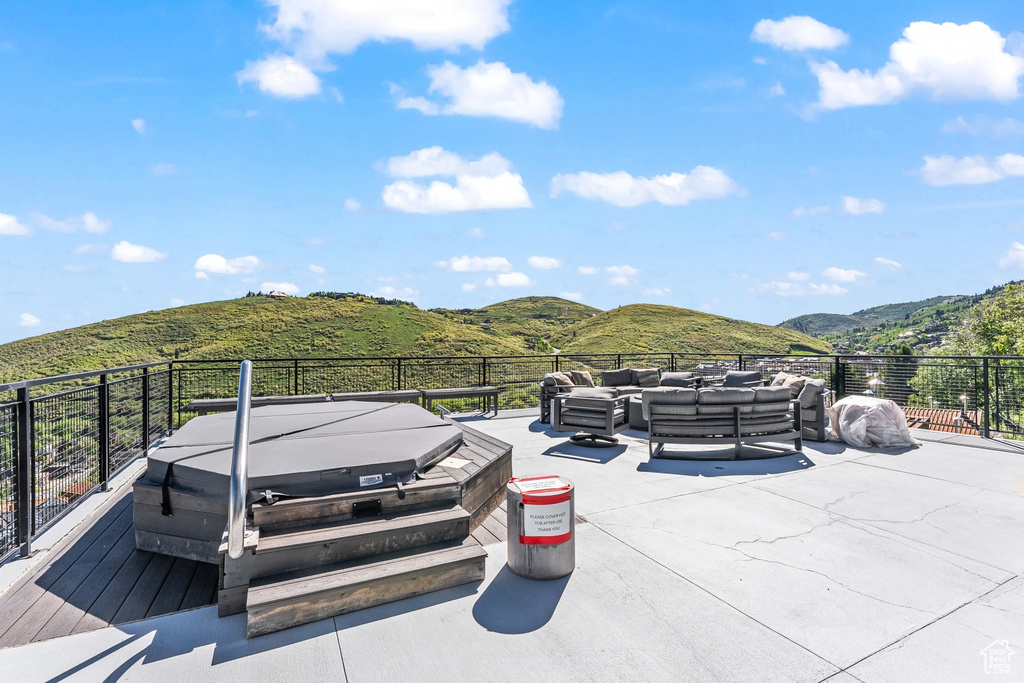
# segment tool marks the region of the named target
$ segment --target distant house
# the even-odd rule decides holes
[[[285,298],[290,296],[284,292],[278,291],[271,291],[267,296],[271,298]]]
[[[903,407],[908,423],[908,427],[942,432],[973,435],[980,435],[982,428],[979,423],[980,417],[978,411],[971,410],[964,413],[959,409],[922,408],[918,407]]]

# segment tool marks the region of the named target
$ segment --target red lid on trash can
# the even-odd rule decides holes
[[[564,543],[572,538],[570,503],[572,495],[572,485],[556,475],[546,475],[523,478],[512,478],[508,481],[516,486],[522,494],[524,510],[524,527],[519,538],[520,543],[528,545],[552,545]],[[526,510],[527,506],[544,506],[543,510]]]

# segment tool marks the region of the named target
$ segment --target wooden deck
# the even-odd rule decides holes
[[[8,647],[215,604],[219,569],[215,565],[136,550],[132,514],[132,486],[126,486],[122,495],[109,501],[78,529],[58,544],[43,561],[0,597],[0,647]],[[504,500],[471,534],[482,545],[504,542],[507,536]]]

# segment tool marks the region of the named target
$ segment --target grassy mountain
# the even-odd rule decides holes
[[[562,329],[600,313],[599,309],[566,299],[555,297],[529,296],[496,303],[480,309],[431,309],[437,312],[470,325],[474,325],[500,335],[520,337],[530,342],[539,339],[547,339]]]
[[[940,296],[920,301],[883,305],[858,311],[849,315],[824,313],[806,314],[781,322],[779,326],[813,336],[820,337],[827,335],[841,335],[860,327],[875,327],[881,324],[898,321],[913,313],[925,308],[941,304],[948,299],[954,299],[958,297]]]
[[[0,382],[173,358],[269,358],[419,355],[511,355],[525,352],[521,343],[468,326],[405,303],[381,304],[371,298],[358,296],[339,300],[319,297],[277,299],[254,297],[192,305],[128,316],[0,345]]]
[[[812,314],[800,316],[783,322],[778,326],[798,331],[831,342],[837,351],[864,351],[880,353],[894,352],[905,345],[915,352],[924,352],[941,346],[950,332],[961,324],[965,316],[977,305],[1002,293],[1006,285],[1001,285],[976,295],[939,296],[920,301],[890,304],[870,308],[848,315],[826,314]]]
[[[123,317],[0,345],[0,382],[169,359],[301,358],[418,355],[516,355],[546,348],[547,341],[566,352],[688,351],[693,352],[826,352],[829,345],[800,333],[667,306],[638,304],[605,311],[555,297],[528,297],[498,303],[482,309],[424,311],[409,303],[356,295],[323,293],[306,297],[271,298],[259,296],[193,305]]]
[[[647,304],[634,304],[617,308],[588,318],[555,333],[550,341],[564,353],[601,352],[608,353],[654,351],[698,352],[829,353],[829,344],[794,331],[712,315],[696,311],[668,306]]]

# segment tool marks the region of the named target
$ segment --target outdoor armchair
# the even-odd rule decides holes
[[[568,394],[558,394],[551,399],[551,412],[552,430],[563,432],[578,432],[569,439],[574,443],[589,446],[609,446],[619,443],[615,435],[628,427],[628,396],[618,396],[616,390],[609,388],[576,389]]]

